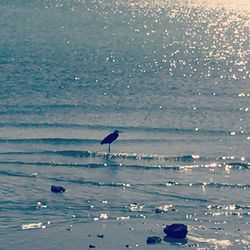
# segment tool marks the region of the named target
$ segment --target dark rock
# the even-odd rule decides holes
[[[104,238],[104,235],[102,234],[98,234],[97,237],[100,238]]]
[[[59,193],[64,192],[65,192],[65,188],[61,186],[56,186],[52,185],[51,188],[51,192]]]
[[[182,224],[171,224],[173,225],[168,225],[163,229],[165,230],[163,230],[165,234],[167,234],[168,237],[171,237],[181,239],[185,238],[188,232],[187,227],[186,225]]]
[[[155,211],[155,213],[163,213],[161,212],[163,211],[158,208],[156,208]]]
[[[151,236],[147,238],[147,244],[157,244],[161,242],[163,240],[159,237],[155,236]]]
[[[95,248],[97,247],[93,245],[89,245],[89,247],[90,249]]]

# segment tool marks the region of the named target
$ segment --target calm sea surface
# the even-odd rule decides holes
[[[0,0],[0,249],[88,249],[90,244],[101,250],[141,249],[250,249],[250,42],[250,5],[248,0],[234,1],[209,1],[75,0],[46,0],[14,1]],[[188,239],[176,242],[166,239],[156,246],[145,245],[148,236],[164,237],[163,225],[184,222],[189,228]],[[107,154],[108,145],[100,145],[100,140],[116,129],[124,131],[111,147],[111,155]],[[66,193],[56,194],[50,191],[51,184],[65,187]],[[159,206],[164,206],[164,213],[154,213]]]

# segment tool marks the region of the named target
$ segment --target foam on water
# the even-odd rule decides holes
[[[196,242],[202,243],[206,243],[214,245],[217,247],[227,248],[228,247],[232,245],[231,241],[229,240],[224,240],[212,239],[202,238],[194,236],[188,236],[189,239]]]

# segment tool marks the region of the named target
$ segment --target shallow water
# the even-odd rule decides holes
[[[0,114],[0,244],[2,249],[87,249],[90,244],[95,245],[97,249],[128,249],[145,249],[153,247],[157,249],[246,249],[250,247],[250,205],[249,201],[250,135],[249,101],[250,95],[249,40],[249,2],[242,0],[237,6],[231,1],[118,1],[50,1],[0,1],[0,81],[1,85]],[[185,223],[190,230],[185,241],[172,241],[168,239],[155,246],[146,246],[147,236],[164,237],[163,226],[172,223]],[[119,138],[111,147],[111,154],[107,154],[107,146],[99,143],[102,138],[116,129],[123,131]],[[50,191],[51,184],[66,187],[66,193],[56,194]],[[155,213],[156,207],[167,205],[168,210],[163,213]],[[36,223],[36,228],[24,230],[32,223]]]

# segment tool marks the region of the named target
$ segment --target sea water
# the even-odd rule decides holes
[[[250,144],[250,30],[250,6],[248,0],[234,1],[207,1],[77,0],[6,1],[0,0],[0,211],[0,249],[88,249],[90,245],[106,250],[133,249],[248,249],[250,245],[250,184],[249,180]],[[164,237],[163,226],[173,223],[185,223],[188,227],[188,237],[182,241],[164,240],[156,246],[146,246],[147,236]],[[107,153],[108,145],[100,145],[100,140],[116,129],[123,132],[111,146],[111,154]],[[52,185],[64,186],[66,193],[55,194],[49,191]]]

